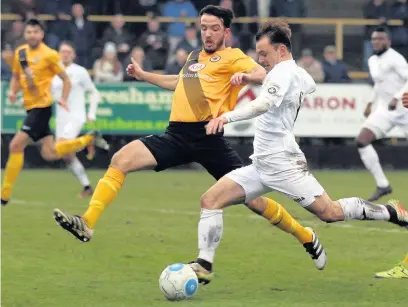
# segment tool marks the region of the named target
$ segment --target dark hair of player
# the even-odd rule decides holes
[[[383,33],[387,34],[388,38],[390,35],[390,33],[387,27],[381,26],[378,27],[374,29],[376,30],[372,31],[375,32]]]
[[[282,44],[286,46],[289,52],[291,52],[291,31],[289,26],[286,22],[279,20],[274,21],[266,22],[261,26],[256,35],[256,41],[259,41],[262,37],[267,36],[269,39],[271,44]]]
[[[71,47],[74,51],[75,50],[75,46],[74,45],[71,41],[66,40],[62,41],[59,45],[60,48],[63,44],[64,45]]]
[[[25,22],[25,27],[30,26],[37,26],[43,31],[45,31],[45,27],[41,21],[37,19],[33,18],[29,19]]]
[[[225,27],[226,28],[230,28],[234,15],[232,11],[230,9],[224,8],[220,6],[210,5],[206,5],[200,12],[200,17],[205,14],[215,16],[222,20]]]

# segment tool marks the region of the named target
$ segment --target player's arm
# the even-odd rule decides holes
[[[86,91],[90,92],[90,106],[88,112],[88,120],[91,121],[95,121],[96,119],[96,113],[98,105],[101,100],[101,96],[95,85],[91,79],[88,72],[84,69],[83,78],[83,84],[86,90]]]
[[[241,56],[232,63],[231,68],[234,74],[231,78],[231,84],[237,86],[241,85],[245,85],[249,83],[254,84],[262,84],[263,80],[264,80],[266,75],[266,71],[263,67],[258,64],[251,58],[242,53]]]
[[[133,77],[138,80],[141,80],[165,89],[170,90],[175,90],[178,84],[179,76],[177,75],[164,75],[152,73],[144,71],[136,61],[132,57],[132,64],[128,65],[127,70],[128,75]]]
[[[259,96],[249,104],[247,106],[225,113],[219,117],[210,121],[206,128],[207,134],[214,134],[222,131],[224,125],[228,123],[250,119],[261,115],[267,112],[271,107],[279,107],[283,99],[289,88],[291,76],[287,73],[283,73],[279,70],[272,72],[268,79]]]
[[[402,88],[395,93],[392,100],[389,104],[389,110],[395,110],[397,105],[398,101],[401,100],[404,93],[408,87],[408,64],[406,60],[402,56],[400,57],[395,59],[395,61],[393,67],[398,75],[403,79],[407,81],[406,82]]]
[[[19,60],[19,56],[18,51],[16,51],[13,59],[12,70],[12,77],[10,83],[9,91],[8,93],[8,97],[11,103],[13,103],[16,101],[17,93],[21,90],[20,77],[20,72],[21,68]]]

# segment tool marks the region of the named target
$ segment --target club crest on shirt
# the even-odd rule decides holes
[[[36,64],[39,62],[39,58],[38,57],[34,57],[33,59],[33,63]]]
[[[201,70],[205,68],[206,65],[202,63],[196,63],[191,65],[187,68],[191,71],[194,72],[202,71]]]
[[[272,95],[276,94],[279,90],[279,86],[276,84],[271,84],[269,88],[268,87],[268,92]]]
[[[210,58],[210,61],[213,62],[217,62],[222,58],[219,56],[214,56]]]

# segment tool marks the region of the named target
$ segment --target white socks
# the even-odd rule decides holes
[[[358,148],[358,150],[360,154],[361,159],[366,168],[370,171],[372,175],[375,179],[377,186],[383,188],[389,186],[389,182],[384,173],[381,166],[377,152],[375,150],[371,144],[367,146],[362,148]]]
[[[89,186],[90,186],[90,183],[88,178],[84,167],[77,157],[76,156],[72,162],[67,164],[68,169],[71,170],[78,179],[80,182],[84,187]]]
[[[218,246],[222,236],[223,230],[223,210],[214,210],[202,209],[198,226],[199,256],[197,257],[212,263],[214,262],[215,250]]]
[[[338,200],[344,212],[345,220],[355,219],[362,220],[379,220],[390,221],[390,216],[388,209],[383,205],[375,204],[362,199],[355,197],[350,198],[344,198]]]

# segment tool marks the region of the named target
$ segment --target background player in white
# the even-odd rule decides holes
[[[306,160],[295,139],[293,129],[304,95],[315,91],[315,83],[310,75],[303,69],[297,66],[291,55],[290,29],[285,22],[278,21],[265,23],[256,35],[256,49],[259,56],[259,61],[269,72],[263,84],[260,95],[248,106],[236,109],[210,121],[206,128],[208,134],[214,134],[223,129],[223,124],[257,117],[254,144],[254,153],[251,157],[253,162],[251,165],[237,169],[224,176],[201,197],[202,211],[198,228],[199,248],[199,258],[213,263],[216,248],[221,238],[223,226],[222,209],[229,205],[247,202],[268,192],[277,191],[291,198],[324,221],[329,222],[343,221],[352,219],[365,220],[384,220],[408,228],[408,212],[396,201],[391,201],[385,205],[378,205],[356,197],[333,201],[314,177],[308,170]],[[315,261],[324,266],[326,257],[321,245],[317,242],[310,247],[315,255]],[[192,268],[196,271],[197,275],[206,274],[202,267],[192,264]],[[212,213],[203,218],[203,211]]]
[[[372,101],[368,103],[364,114],[367,118],[357,138],[358,151],[365,166],[371,173],[375,179],[377,187],[375,191],[368,200],[374,201],[385,195],[389,194],[393,191],[390,184],[384,173],[377,153],[372,145],[373,141],[384,138],[391,129],[397,126],[402,130],[408,139],[408,110],[403,107],[401,101],[403,93],[404,84],[408,82],[408,63],[402,55],[390,47],[391,45],[390,35],[385,28],[377,28],[372,34],[372,43],[374,54],[369,58],[368,63],[370,74],[374,82],[373,95]]]
[[[70,78],[72,86],[68,99],[69,112],[58,105],[56,109],[56,137],[58,141],[66,139],[74,139],[79,135],[84,124],[96,120],[96,112],[97,106],[100,100],[100,96],[86,69],[74,63],[75,55],[75,50],[72,44],[68,42],[63,42],[60,46],[59,51],[65,70]],[[83,191],[78,195],[81,197],[91,196],[93,192],[87,175],[84,167],[74,153],[63,157],[68,167],[75,175],[83,187]],[[57,78],[53,78],[51,90],[55,100],[59,100],[62,92],[62,82]],[[91,92],[91,102],[88,113],[86,113],[85,100],[85,92]],[[92,155],[93,148],[91,146],[90,150]]]

